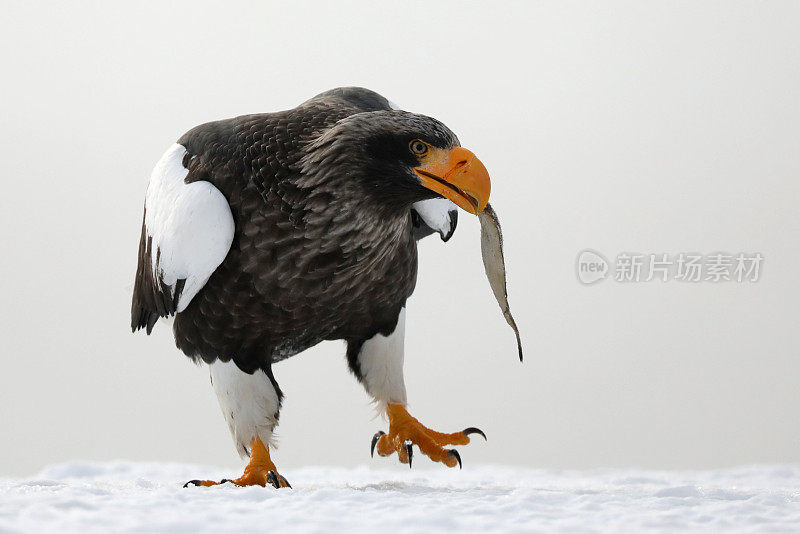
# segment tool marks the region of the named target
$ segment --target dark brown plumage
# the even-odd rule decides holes
[[[270,375],[270,365],[325,340],[342,339],[355,346],[377,334],[393,332],[401,308],[414,289],[417,269],[417,252],[412,219],[410,208],[414,202],[436,196],[431,190],[421,187],[409,170],[415,162],[406,149],[408,140],[418,138],[442,148],[459,145],[456,136],[436,119],[392,110],[384,97],[364,89],[346,88],[326,92],[289,111],[245,116],[205,124],[188,131],[178,142],[188,150],[182,164],[189,170],[185,182],[209,181],[227,198],[236,229],[230,251],[186,309],[175,316],[174,331],[177,346],[189,357],[207,362],[232,360],[246,373],[262,368]],[[132,329],[152,328],[157,318],[175,314],[180,293],[165,289],[150,266],[153,252],[143,227],[132,307]],[[418,227],[417,236],[427,233]]]

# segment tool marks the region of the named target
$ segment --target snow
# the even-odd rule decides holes
[[[392,469],[308,467],[284,472],[295,489],[240,488],[229,485],[207,488],[181,488],[181,482],[194,478],[227,477],[233,472],[198,465],[121,462],[72,462],[48,467],[33,477],[22,479],[0,479],[0,532],[247,532],[266,531],[315,532],[590,532],[603,531],[626,532],[690,530],[695,531],[779,532],[800,529],[800,466],[758,466],[715,471],[674,472],[634,470],[558,471],[467,465],[462,470],[420,466],[412,470]]]

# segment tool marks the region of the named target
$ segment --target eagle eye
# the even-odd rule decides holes
[[[414,139],[409,144],[409,149],[411,153],[417,156],[425,155],[428,151],[428,145],[419,139]]]

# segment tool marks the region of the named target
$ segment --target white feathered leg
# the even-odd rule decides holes
[[[347,355],[350,368],[379,406],[379,411],[387,416],[389,421],[389,432],[378,431],[372,438],[371,450],[384,457],[396,453],[401,462],[411,465],[414,445],[418,446],[421,452],[435,462],[440,462],[449,467],[461,466],[461,456],[455,449],[444,448],[453,445],[465,445],[470,443],[470,434],[478,434],[485,438],[485,434],[479,428],[469,427],[460,432],[444,433],[433,430],[423,425],[407,411],[406,391],[403,374],[405,319],[405,307],[400,312],[395,330],[388,335],[377,334],[364,342],[349,342]]]
[[[355,360],[350,362],[351,368],[377,404],[379,413],[384,414],[389,403],[394,404],[405,405],[407,401],[403,372],[404,356],[405,308],[401,309],[395,330],[387,336],[379,334],[363,342]]]
[[[291,487],[287,480],[278,471],[270,456],[269,448],[272,441],[274,428],[277,424],[282,394],[270,373],[258,370],[251,375],[242,371],[232,362],[217,361],[209,366],[212,384],[217,395],[221,409],[230,429],[238,451],[242,457],[250,457],[242,475],[238,478],[219,481],[194,479],[183,485],[212,486],[228,482],[239,486],[270,485],[276,488]]]
[[[266,446],[273,445],[273,431],[277,424],[280,405],[280,395],[275,385],[263,370],[258,370],[252,374],[241,371],[233,361],[223,362],[218,360],[209,366],[212,384],[218,398],[221,409],[226,420],[240,456],[249,457],[251,445],[254,439],[259,438]]]

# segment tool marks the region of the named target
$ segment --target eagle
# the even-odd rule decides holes
[[[269,456],[283,396],[272,366],[325,340],[345,340],[348,367],[388,419],[388,432],[380,431],[372,437],[371,452],[386,456],[396,453],[400,462],[411,465],[414,444],[424,456],[450,467],[461,466],[461,456],[452,446],[469,444],[471,434],[486,435],[475,426],[455,433],[440,433],[423,425],[408,412],[403,370],[406,302],[415,289],[418,261],[417,240],[438,232],[446,242],[456,229],[458,208],[475,215],[486,209],[491,183],[485,166],[443,123],[431,117],[404,111],[376,92],[355,86],[326,91],[288,111],[247,115],[203,124],[188,131],[164,153],[152,172],[146,195],[131,310],[131,329],[150,333],[160,318],[171,319],[176,347],[195,362],[207,364],[215,392],[240,456],[250,458],[241,477],[228,481],[192,480],[185,484],[208,486],[229,482],[239,486],[291,487]]]

